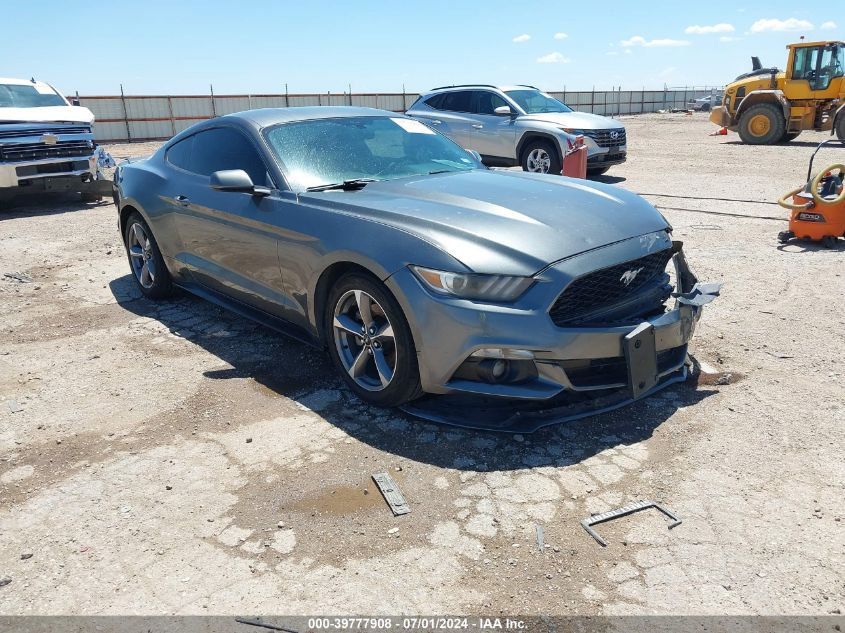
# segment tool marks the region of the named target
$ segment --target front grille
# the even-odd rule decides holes
[[[627,362],[625,357],[610,357],[590,360],[567,360],[560,363],[574,389],[592,389],[624,386],[628,383]],[[686,355],[686,345],[662,351],[657,353],[657,369],[659,374],[663,374],[679,366],[684,362]]]
[[[572,281],[559,296],[549,312],[553,322],[560,327],[587,323],[593,315],[602,314],[607,316],[606,322],[618,321],[620,317],[637,318],[659,309],[669,296],[671,289],[665,270],[672,256],[672,249],[665,249],[634,260],[622,263],[587,274]],[[617,314],[610,316],[615,306],[626,307],[622,315]]]
[[[84,126],[68,127],[58,127],[28,128],[3,129],[3,126],[0,126],[0,139],[5,138],[15,138],[31,136],[35,136],[39,137],[45,134],[90,134],[91,130],[89,126],[85,125]]]
[[[600,147],[605,148],[626,145],[626,130],[622,128],[607,130],[584,130],[583,134],[589,137]]]
[[[50,145],[44,143],[31,143],[0,145],[0,161],[11,162],[29,161],[56,158],[68,158],[88,155],[92,153],[93,147],[91,141],[63,141]]]

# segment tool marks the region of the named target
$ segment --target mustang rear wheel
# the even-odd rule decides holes
[[[165,298],[172,294],[172,281],[160,251],[149,227],[139,213],[133,211],[127,219],[124,237],[125,246],[131,269],[135,280],[142,293],[147,297],[153,299]]]
[[[397,406],[422,395],[416,352],[411,333],[398,302],[380,282],[361,273],[344,275],[330,291],[325,314],[326,338],[332,360],[351,389],[364,401],[381,406]]]

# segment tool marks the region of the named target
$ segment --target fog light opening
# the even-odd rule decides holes
[[[500,359],[493,362],[491,369],[491,374],[494,380],[498,381],[506,375],[508,368],[508,362]]]

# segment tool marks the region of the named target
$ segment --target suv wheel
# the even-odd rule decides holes
[[[551,142],[540,139],[528,141],[522,152],[521,163],[523,170],[532,173],[543,173],[560,174],[562,169],[561,160],[556,149]]]
[[[766,103],[752,106],[742,114],[739,124],[739,134],[743,142],[750,144],[767,145],[777,143],[784,137],[786,124],[781,108],[772,104]]]
[[[365,275],[353,273],[342,277],[329,292],[325,314],[325,336],[333,362],[352,391],[365,402],[379,406],[399,406],[422,395],[416,351],[410,329],[399,304],[386,288],[377,280]]]

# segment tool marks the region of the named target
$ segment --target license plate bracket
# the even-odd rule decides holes
[[[652,389],[658,383],[658,375],[656,347],[654,326],[649,323],[643,323],[623,338],[623,349],[627,366],[629,389],[633,398],[638,398]]]

